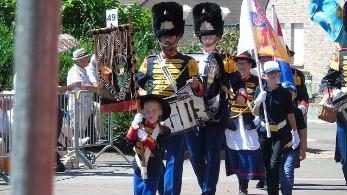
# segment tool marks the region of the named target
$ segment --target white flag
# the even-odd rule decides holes
[[[256,47],[254,37],[254,31],[252,23],[251,12],[252,8],[251,7],[252,5],[251,0],[243,0],[241,7],[240,22],[240,36],[238,44],[238,50],[237,55],[239,55],[246,51],[256,49]]]

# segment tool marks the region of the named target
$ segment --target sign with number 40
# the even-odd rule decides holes
[[[111,10],[106,10],[106,25],[107,27],[111,27],[118,26],[118,9],[113,9]]]

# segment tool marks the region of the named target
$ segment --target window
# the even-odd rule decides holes
[[[292,63],[296,66],[303,66],[304,64],[304,27],[303,23],[293,23],[292,26],[292,40],[293,46],[291,49],[295,52],[294,59],[294,63]]]
[[[285,42],[286,39],[286,34],[285,23],[280,23],[280,25],[282,32],[285,43],[286,41]]]

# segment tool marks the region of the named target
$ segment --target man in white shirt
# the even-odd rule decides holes
[[[97,60],[95,56],[95,54],[93,54],[90,59],[90,61],[87,67],[86,68],[87,74],[90,80],[93,85],[98,86],[97,72],[96,71]]]
[[[96,102],[94,102],[94,106],[95,106],[97,115],[94,119],[94,122],[96,130],[97,141],[101,143],[108,140],[104,140],[105,136],[106,138],[105,132],[103,132],[102,123],[102,119],[101,121],[102,116],[100,112],[100,104]],[[95,54],[93,54],[90,59],[90,61],[87,67],[86,68],[87,74],[91,82],[94,86],[98,86],[99,85],[99,81],[97,75],[97,60]]]
[[[70,85],[74,83],[81,82],[81,88],[76,88],[73,90],[74,94],[70,94],[69,99],[69,109],[71,120],[71,125],[74,125],[75,121],[75,97],[79,97],[80,103],[80,113],[79,117],[80,131],[80,138],[86,138],[79,143],[82,145],[89,140],[89,137],[85,137],[85,128],[86,128],[89,116],[95,111],[95,108],[93,100],[93,92],[98,93],[98,86],[93,84],[90,79],[87,73],[86,68],[88,65],[89,60],[89,56],[83,47],[73,52],[73,56],[74,64],[68,72],[67,81],[67,85]],[[86,90],[89,92],[83,91],[85,92],[80,93],[81,90]],[[75,94],[80,94],[79,96],[75,96]]]

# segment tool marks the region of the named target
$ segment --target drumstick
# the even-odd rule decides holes
[[[223,91],[230,95],[230,97],[231,95],[233,99],[234,97],[236,95],[225,86],[223,84],[222,87],[221,87]]]

